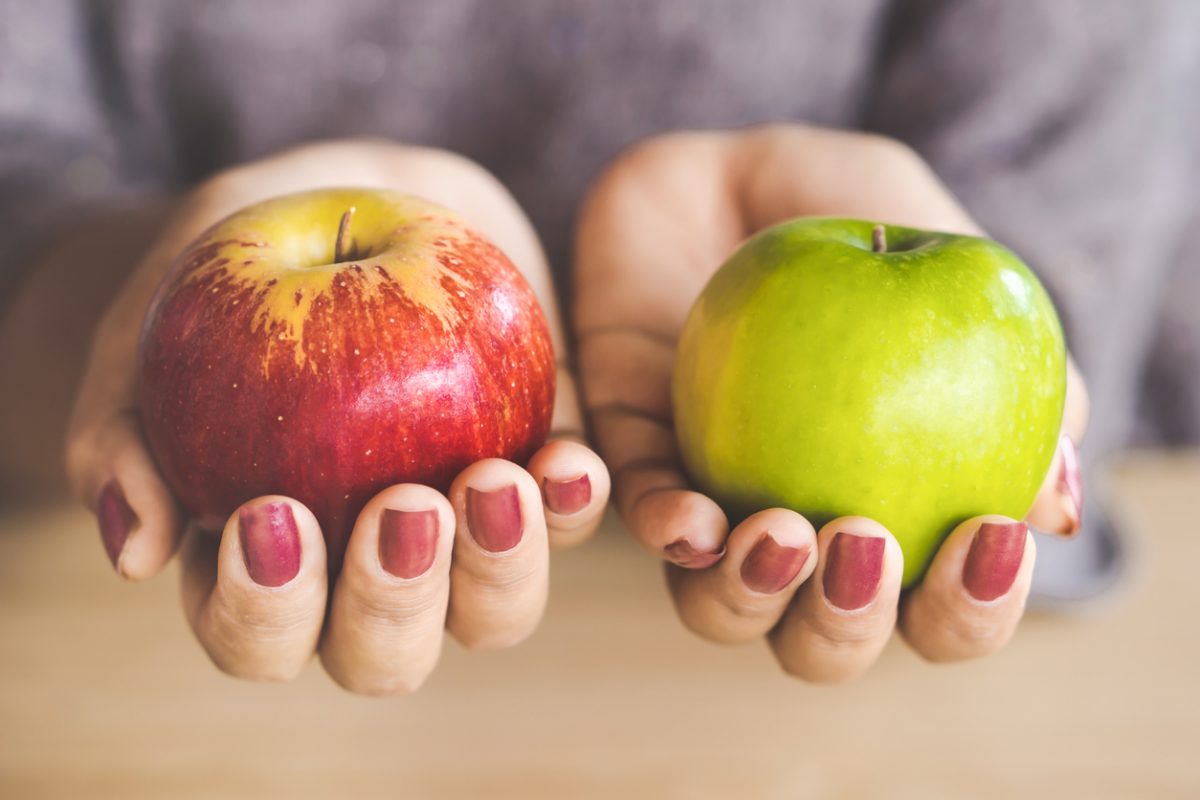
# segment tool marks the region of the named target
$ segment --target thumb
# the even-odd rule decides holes
[[[1073,361],[1068,358],[1067,389],[1063,423],[1057,450],[1037,496],[1027,516],[1027,521],[1037,529],[1069,537],[1078,533],[1082,522],[1083,486],[1077,447],[1085,432],[1089,413],[1089,399],[1083,379]]]
[[[115,570],[125,579],[140,580],[151,577],[161,570],[178,546],[182,528],[182,518],[175,500],[158,473],[141,437],[135,413],[128,410],[72,430],[67,443],[67,468],[73,494],[97,515],[102,543]]]
[[[182,528],[182,516],[175,500],[160,475],[142,437],[138,415],[133,401],[134,367],[132,356],[139,314],[119,314],[120,325],[102,324],[97,333],[87,371],[77,398],[66,440],[66,472],[74,496],[97,515],[102,542],[114,568],[122,577],[133,580],[147,579],[160,571],[178,546]],[[122,300],[109,313],[121,309]]]

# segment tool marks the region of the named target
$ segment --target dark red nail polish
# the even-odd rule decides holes
[[[409,511],[385,509],[381,515],[379,537],[379,557],[383,568],[392,575],[402,578],[413,578],[423,574],[429,569],[435,559],[438,530],[437,510]]]
[[[136,514],[129,505],[118,483],[114,480],[110,480],[103,487],[97,499],[96,510],[102,541],[106,552],[114,568],[118,565],[119,558],[129,534],[138,521]]]
[[[669,560],[682,567],[693,569],[703,569],[711,566],[720,560],[725,554],[724,545],[716,552],[702,551],[694,547],[687,537],[682,537],[664,547],[664,551]]]
[[[781,545],[768,533],[764,533],[745,558],[741,568],[741,578],[745,585],[752,590],[764,594],[771,594],[781,591],[797,576],[807,561],[811,553],[810,546],[792,547]]]
[[[883,567],[885,541],[882,537],[862,536],[838,531],[831,541],[822,580],[825,596],[834,606],[847,611],[859,609],[869,604],[877,594]]]
[[[472,536],[481,547],[491,552],[503,552],[511,549],[519,543],[523,534],[523,523],[518,492],[514,484],[491,491],[484,491],[468,488],[466,494],[466,512],[468,528]]]
[[[1008,592],[1014,583],[1022,561],[1027,535],[1027,525],[1023,522],[1006,523],[983,523],[975,535],[965,561],[963,573],[963,585],[971,596],[980,601],[995,600]]]
[[[563,481],[556,481],[544,477],[542,488],[545,504],[554,513],[565,515],[573,514],[582,510],[590,501],[592,496],[590,478],[586,473],[577,478]]]
[[[1058,490],[1069,500],[1071,507],[1068,511],[1069,524],[1065,534],[1072,535],[1078,532],[1082,519],[1084,492],[1080,467],[1076,448],[1072,440],[1065,433],[1060,436],[1059,446],[1061,463]]]
[[[257,584],[267,587],[277,587],[286,584],[298,574],[301,561],[301,548],[298,528],[290,505],[281,501],[243,507],[239,513],[239,529],[241,544],[248,573]]]

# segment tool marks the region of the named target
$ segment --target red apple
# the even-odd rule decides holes
[[[283,494],[305,503],[319,519],[329,548],[331,569],[336,570],[356,514],[375,492],[395,483],[418,482],[445,491],[457,473],[476,460],[495,456],[523,463],[545,441],[550,425],[555,385],[555,361],[547,324],[533,291],[502,252],[452,212],[420,198],[380,190],[336,189],[288,195],[251,206],[214,225],[177,258],[150,305],[139,347],[139,400],[146,436],[163,475],[186,509],[206,526],[218,526],[244,501],[266,494]]]

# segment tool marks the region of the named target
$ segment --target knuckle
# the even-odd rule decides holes
[[[1008,636],[1003,626],[994,621],[974,620],[960,618],[948,620],[937,642],[931,642],[929,647],[917,650],[925,660],[936,663],[965,660],[989,655],[997,651],[1006,643]]]
[[[758,623],[764,620],[768,620],[778,615],[779,611],[777,605],[773,602],[774,598],[756,598],[749,601],[740,601],[732,599],[726,599],[722,601],[722,607],[730,619],[743,623]]]
[[[218,586],[208,606],[208,629],[211,633],[211,639],[216,648],[228,652],[250,652],[257,648],[267,650],[288,645],[298,639],[305,638],[319,622],[323,604],[312,592],[286,597],[272,595],[267,597],[235,596]]]
[[[425,591],[408,591],[398,598],[394,593],[371,591],[369,587],[357,586],[351,590],[352,615],[359,624],[369,631],[385,631],[390,634],[401,633],[423,626],[432,615],[440,611],[441,595],[431,586]]]
[[[473,591],[482,596],[481,602],[501,602],[505,599],[521,593],[538,582],[546,572],[545,561],[526,558],[505,559],[501,558],[469,558],[454,562],[455,577],[452,582],[461,586],[463,581],[469,582]]]
[[[680,619],[685,628],[704,640],[717,644],[741,644],[760,638],[762,632],[757,629],[750,627],[748,623],[759,622],[758,618],[745,618],[718,620],[690,613],[680,613]]]
[[[740,644],[760,638],[778,616],[779,610],[752,602],[740,602],[702,575],[685,574],[678,570],[668,570],[668,587],[677,616],[685,628],[702,639],[719,644]]]
[[[852,650],[875,643],[880,638],[879,623],[869,615],[844,617],[835,619],[825,614],[816,614],[806,622],[812,633],[815,645],[830,650]]]
[[[1011,636],[1013,625],[1006,612],[999,609],[972,609],[945,600],[923,607],[917,606],[903,628],[904,636],[915,652],[923,659],[932,663],[948,663],[982,657],[995,653],[1005,645]]]

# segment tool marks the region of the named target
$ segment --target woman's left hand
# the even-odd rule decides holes
[[[667,580],[680,618],[690,629],[714,641],[741,642],[766,636],[785,671],[812,681],[838,681],[863,673],[875,660],[896,626],[920,655],[938,662],[994,653],[1009,639],[1023,613],[1036,550],[1024,522],[990,514],[965,521],[944,541],[922,583],[901,597],[902,554],[897,541],[881,523],[864,517],[841,517],[817,531],[803,516],[784,508],[763,509],[732,529],[717,502],[688,486],[673,434],[670,384],[676,345],[686,314],[710,276],[743,238],[793,216],[849,216],[929,229],[978,234],[979,229],[918,156],[902,144],[879,136],[778,124],[733,132],[685,132],[653,138],[620,156],[597,181],[583,210],[577,242],[575,323],[584,396],[599,450],[612,472],[617,505],[634,537],[666,563]],[[1079,373],[1069,368],[1066,417],[1059,449],[1028,520],[1041,528],[1070,534],[1078,527],[1081,500],[1074,448],[1087,422],[1087,398]]]

